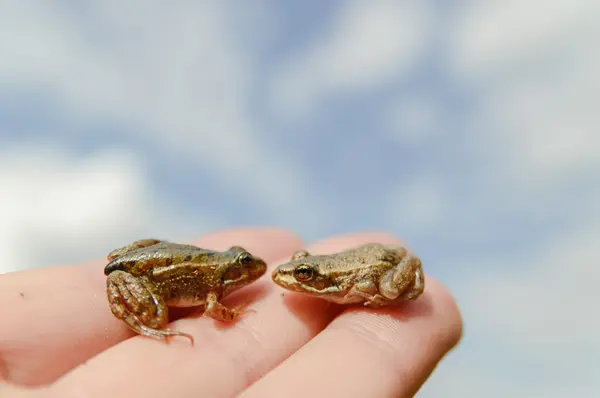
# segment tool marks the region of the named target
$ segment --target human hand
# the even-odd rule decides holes
[[[169,326],[193,335],[196,343],[191,347],[187,339],[174,337],[168,343],[136,335],[112,315],[106,297],[103,264],[98,262],[80,266],[50,267],[0,275],[0,397],[30,398],[111,397],[145,398],[160,397],[305,397],[409,397],[414,395],[446,353],[458,343],[462,328],[460,314],[452,297],[438,282],[426,276],[425,291],[417,300],[404,303],[398,307],[373,310],[359,306],[345,307],[330,304],[323,300],[291,293],[281,297],[282,290],[270,281],[270,274],[274,266],[288,260],[293,252],[303,247],[303,242],[288,232],[276,229],[256,228],[228,230],[208,235],[194,243],[202,247],[223,250],[233,245],[241,245],[270,264],[267,275],[224,300],[229,307],[248,302],[255,312],[243,316],[231,326],[224,326],[197,313],[183,317],[186,311],[173,310],[172,314],[179,319]],[[331,253],[368,242],[399,243],[396,239],[378,232],[334,237],[308,247],[311,253]]]

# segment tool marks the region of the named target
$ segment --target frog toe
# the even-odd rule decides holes
[[[216,320],[225,322],[229,322],[233,321],[240,315],[244,312],[245,305],[242,305],[233,309],[227,307],[218,301],[218,296],[214,293],[209,293],[206,301],[204,315]]]
[[[398,285],[394,281],[394,274],[395,274],[394,270],[389,270],[381,279],[379,285],[379,291],[381,295],[385,297],[389,300],[393,300],[397,298],[400,294],[400,290]]]
[[[207,305],[205,310],[204,315],[216,320],[220,321],[229,322],[233,321],[239,313],[232,309],[228,308],[220,303],[215,302]]]
[[[413,300],[420,296],[424,291],[425,284],[425,280],[423,271],[421,267],[420,267],[415,271],[415,275],[413,284],[401,295],[404,300]]]
[[[151,327],[142,323],[142,321],[132,313],[125,313],[123,318],[121,318],[126,324],[130,328],[138,334],[158,340],[168,341],[169,337],[179,336],[184,337],[189,339],[192,346],[195,344],[194,337],[187,333],[176,330],[168,329],[162,329]]]
[[[138,331],[139,334],[159,340],[168,341],[170,337],[180,336],[189,339],[192,347],[195,343],[194,337],[190,334],[176,330],[170,329],[156,329],[140,324],[140,331]]]
[[[379,294],[375,294],[377,295],[372,296],[369,300],[365,301],[364,306],[376,309],[376,308],[380,308],[386,305],[390,301],[386,297]]]

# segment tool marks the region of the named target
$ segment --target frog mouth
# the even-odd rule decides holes
[[[287,290],[295,292],[307,294],[317,296],[328,293],[328,289],[319,289],[318,287],[312,286],[308,284],[304,284],[295,279],[291,273],[292,272],[286,272],[283,270],[275,270],[272,275],[273,282]]]
[[[300,292],[302,291],[302,285],[292,276],[290,272],[286,272],[285,270],[277,269],[272,273],[272,278],[273,282],[282,287],[289,290]]]
[[[250,268],[249,272],[252,279],[253,280],[259,279],[261,277],[265,274],[267,270],[267,266],[266,262],[261,259],[255,259],[256,263],[254,267]]]

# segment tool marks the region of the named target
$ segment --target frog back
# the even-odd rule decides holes
[[[328,275],[331,279],[345,278],[358,279],[368,276],[377,276],[382,274],[393,268],[401,259],[404,251],[391,250],[384,245],[376,243],[369,243],[355,248],[340,252],[334,255],[314,256],[314,262],[317,266],[320,274]]]
[[[195,246],[189,245],[170,243],[159,243],[150,247],[135,249],[113,259],[105,266],[104,273],[107,275],[114,271],[119,270],[127,272],[133,275],[143,275],[152,269],[166,267],[176,264],[189,262],[200,263],[210,263],[212,258],[216,256],[216,252],[199,248]]]

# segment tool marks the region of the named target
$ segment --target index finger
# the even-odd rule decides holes
[[[102,271],[102,263],[97,261],[83,266],[71,266],[49,267],[3,275],[0,279],[0,307],[2,311],[0,330],[0,380],[7,380],[17,384],[36,385],[49,383],[85,360],[135,334],[113,316],[109,308],[105,291],[105,277]],[[240,245],[267,261],[281,257],[303,245],[299,239],[289,232],[280,229],[262,228],[248,228],[222,231],[205,236],[196,243],[200,246],[218,250],[226,249],[232,245]]]
[[[367,311],[359,307],[348,308],[313,339],[287,359],[283,363],[242,393],[238,397],[253,398],[269,396],[303,397],[312,396],[343,397],[347,398],[371,396],[376,397],[413,397],[440,361],[459,341],[462,331],[462,320],[457,306],[450,294],[441,284],[427,276],[424,293],[416,300],[406,302],[397,307],[374,309]]]

